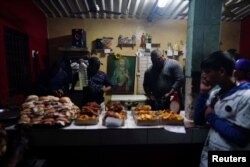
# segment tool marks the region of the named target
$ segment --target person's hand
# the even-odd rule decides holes
[[[210,85],[203,79],[202,78],[200,85],[200,92],[203,93],[208,93],[211,89],[212,88],[211,85]]]
[[[53,92],[56,96],[60,97],[64,95],[64,93],[62,89],[57,89],[59,90],[53,90]]]
[[[209,105],[206,109],[205,112],[205,118],[209,113],[213,113],[214,112],[214,108],[213,110],[212,106]]]
[[[106,92],[112,89],[111,88],[110,86],[104,86],[100,89],[104,92]]]
[[[174,93],[174,89],[171,89],[170,91],[163,95],[165,96],[161,97],[164,99],[168,98]]]

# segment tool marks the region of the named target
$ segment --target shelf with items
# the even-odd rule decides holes
[[[136,45],[136,44],[122,43],[124,44],[118,44],[117,47],[119,47],[121,49],[124,47],[131,47],[133,50],[134,48]]]
[[[69,51],[82,52],[89,52],[87,48],[73,47],[59,47],[58,50],[61,51]]]
[[[88,57],[90,53],[87,48],[83,48],[71,47],[59,47],[58,50],[64,53],[63,54],[63,55],[66,59],[75,60]]]
[[[104,54],[108,54],[112,53],[112,49],[92,49],[91,54],[91,55],[99,53]],[[108,50],[109,50],[109,51],[108,52]]]
[[[160,43],[148,43],[151,44],[151,47],[159,48],[160,47]],[[140,47],[145,48],[146,48],[146,44],[141,44]]]

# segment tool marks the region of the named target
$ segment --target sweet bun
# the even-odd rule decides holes
[[[40,123],[43,117],[39,116],[41,117],[33,117],[31,120],[32,123]]]
[[[29,108],[27,108],[23,109],[20,113],[23,115],[24,114],[31,114],[32,112],[33,111]]]
[[[55,97],[55,95],[52,99],[52,101],[57,101],[55,102],[59,101],[59,97]]]
[[[71,101],[69,97],[62,97],[58,100],[62,103],[71,103]]]
[[[66,118],[64,117],[59,117],[55,120],[60,121],[62,121],[67,124],[71,122]]]
[[[39,99],[39,101],[49,101],[50,100],[48,96],[40,96]]]
[[[30,123],[31,119],[27,116],[22,116],[20,120],[19,119],[19,123]]]
[[[48,97],[50,101],[59,101],[59,98],[58,97],[49,95]]]
[[[22,104],[22,107],[23,109],[28,108],[33,108],[34,106],[34,105],[33,101],[29,101],[31,102],[26,102]]]
[[[47,123],[53,123],[55,121],[54,118],[44,118],[42,121],[42,122]]]
[[[39,99],[40,98],[36,95],[29,95],[26,99],[25,101],[27,102],[32,101],[38,101]]]

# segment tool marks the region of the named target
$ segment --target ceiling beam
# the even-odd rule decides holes
[[[61,7],[65,13],[68,18],[70,15],[67,10],[65,6],[62,2],[63,1],[59,0],[58,1]]]
[[[53,11],[54,10],[51,10],[47,3],[44,2],[44,0],[41,0],[41,2],[47,9],[51,14],[54,19],[56,17]]]

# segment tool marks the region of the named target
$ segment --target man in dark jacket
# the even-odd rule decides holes
[[[162,52],[159,50],[153,50],[151,53],[151,57],[152,65],[146,71],[144,75],[144,80],[143,85],[145,93],[149,100],[150,101],[148,101],[151,106],[153,110],[164,109],[169,109],[169,106],[170,98],[172,95],[177,93],[181,97],[180,90],[183,85],[184,81],[184,77],[182,69],[180,65],[176,60],[170,59],[165,59],[163,56]]]

